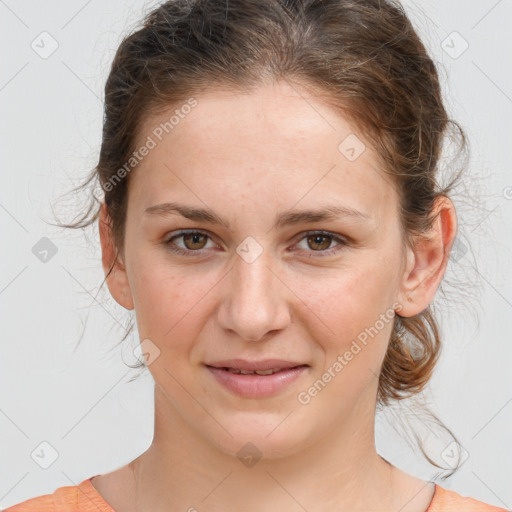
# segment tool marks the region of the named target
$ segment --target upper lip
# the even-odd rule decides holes
[[[220,368],[232,368],[247,371],[251,371],[275,369],[281,369],[292,368],[298,366],[308,366],[304,363],[287,361],[280,359],[268,359],[256,361],[249,361],[237,358],[238,359],[232,359],[212,362],[205,365]]]

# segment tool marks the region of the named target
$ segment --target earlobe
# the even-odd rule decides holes
[[[134,309],[134,304],[125,267],[119,256],[112,234],[110,219],[107,211],[106,204],[102,203],[98,220],[99,224],[99,232],[102,251],[102,264],[106,277],[107,285],[112,296],[117,303],[129,310]]]
[[[407,248],[407,259],[401,285],[398,301],[402,307],[397,314],[403,317],[409,317],[419,314],[427,308],[434,298],[446,270],[452,245],[455,238],[457,225],[455,209],[450,199],[442,195],[436,200],[434,208],[437,215],[430,231],[411,248]]]

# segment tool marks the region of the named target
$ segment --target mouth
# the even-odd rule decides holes
[[[230,392],[245,398],[261,399],[272,396],[290,387],[292,383],[308,373],[310,365],[280,360],[270,360],[249,362],[241,360],[231,360],[205,364],[205,367],[214,378],[214,381]]]
[[[256,375],[265,376],[274,374],[289,370],[298,368],[307,367],[308,365],[304,364],[282,368],[273,368],[262,370],[244,370],[239,368],[227,367],[220,367],[209,365],[205,365],[208,367],[213,368],[218,370],[222,370],[231,373],[241,375]]]

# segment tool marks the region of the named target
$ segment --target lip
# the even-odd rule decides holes
[[[268,375],[260,375],[254,374],[246,375],[233,373],[220,367],[205,365],[205,367],[218,383],[231,392],[241,397],[254,399],[270,397],[277,394],[282,391],[307,372],[310,367],[307,365],[294,365],[294,367],[287,367],[279,372]],[[261,361],[256,369],[261,369],[282,368],[279,364],[275,366],[273,361],[267,368],[261,368]]]
[[[249,361],[239,358],[234,359],[224,360],[208,363],[206,363],[206,366],[220,368],[231,368],[248,371],[267,370],[276,368],[287,369],[299,366],[305,365],[305,363],[288,361],[280,359],[268,359],[257,361]]]

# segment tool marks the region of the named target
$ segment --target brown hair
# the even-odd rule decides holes
[[[349,118],[373,145],[385,171],[396,184],[401,204],[401,220],[405,243],[411,245],[429,230],[433,221],[433,205],[437,197],[447,195],[461,177],[462,169],[443,187],[438,178],[438,163],[442,155],[443,143],[450,132],[458,136],[460,152],[466,150],[466,139],[462,128],[449,118],[443,103],[437,69],[400,4],[389,0],[172,0],[164,3],[147,15],[142,26],[123,40],[116,53],[105,88],[105,106],[102,144],[98,164],[81,188],[98,179],[104,193],[111,229],[118,250],[122,255],[130,173],[111,187],[112,179],[133,155],[141,125],[148,116],[214,87],[247,91],[274,80],[284,80],[311,88],[335,109]],[[411,318],[396,317],[394,329],[379,377],[378,405],[386,405],[420,393],[429,381],[439,356],[441,345],[437,322],[430,307]],[[97,198],[93,195],[93,201],[81,220],[73,224],[60,224],[65,227],[83,228],[98,219]],[[427,456],[421,445],[422,452],[433,465],[441,467]]]

